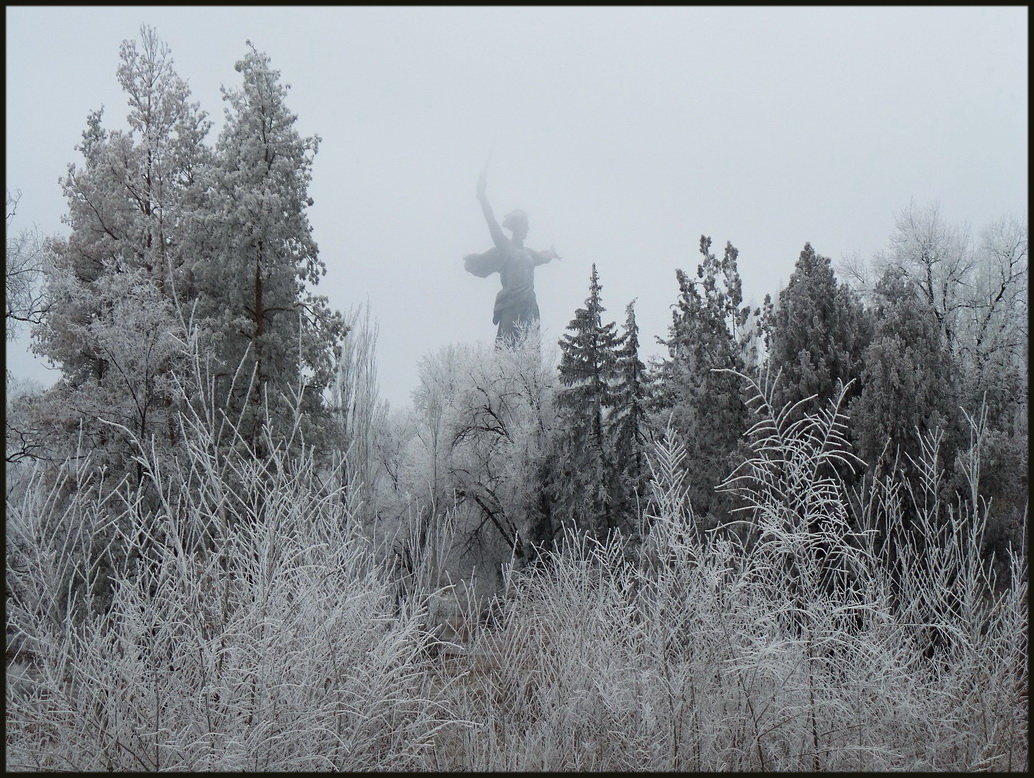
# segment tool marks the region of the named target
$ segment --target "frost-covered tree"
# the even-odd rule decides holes
[[[878,273],[892,268],[906,279],[935,314],[946,346],[957,359],[965,377],[967,401],[979,401],[985,391],[995,392],[1003,372],[1011,373],[1020,368],[1027,348],[1028,294],[1028,230],[1026,222],[1016,218],[1003,217],[988,225],[981,234],[979,241],[972,241],[968,228],[951,225],[942,217],[937,205],[920,208],[913,204],[898,215],[888,250],[878,253],[873,263]]]
[[[968,229],[948,224],[941,215],[939,205],[920,207],[913,203],[898,214],[888,249],[877,257],[878,266],[895,270],[912,285],[934,315],[940,328],[943,342],[952,353],[958,353],[960,317],[966,306],[966,282],[973,268],[974,261]]]
[[[23,324],[38,325],[46,314],[45,275],[43,244],[36,229],[15,231],[14,224],[20,194],[13,195],[8,189],[6,211],[5,313],[6,338],[8,342],[16,338]],[[5,424],[6,460],[9,464],[25,459],[37,458],[49,448],[34,419],[33,405],[38,401],[39,388],[28,391],[27,386],[6,369],[6,401]]]
[[[837,384],[846,385],[859,376],[862,368],[861,356],[872,337],[872,324],[859,299],[846,285],[837,283],[829,258],[816,253],[810,243],[805,243],[787,286],[779,293],[778,302],[766,321],[769,366],[773,374],[778,371],[781,378],[776,388],[776,401],[778,406],[816,395],[807,410],[821,408],[834,396]]]
[[[1021,547],[1028,501],[1029,467],[1028,425],[1029,409],[1029,388],[1028,325],[1029,319],[1028,230],[1026,222],[1005,216],[986,227],[975,250],[974,268],[967,287],[967,305],[961,318],[959,363],[962,375],[962,403],[984,426],[979,453],[981,464],[978,493],[991,504],[987,543],[998,563],[1005,558],[1008,546]],[[954,475],[961,491],[965,492],[964,468],[957,466]]]
[[[636,526],[637,515],[648,495],[650,473],[646,458],[646,450],[649,443],[647,408],[649,387],[645,366],[639,356],[639,338],[633,302],[628,303],[624,328],[617,341],[615,368],[616,381],[613,390],[613,409],[608,424],[611,437],[614,462],[613,497],[619,524],[626,528]]]
[[[715,489],[738,463],[739,439],[748,426],[748,415],[739,379],[723,370],[747,371],[751,335],[747,325],[753,312],[742,304],[742,285],[737,265],[738,250],[729,242],[720,261],[711,251],[711,238],[701,235],[700,250],[703,258],[697,269],[697,279],[693,279],[680,269],[676,271],[680,292],[667,339],[659,341],[668,348],[668,355],[658,366],[653,412],[657,429],[663,429],[669,424],[687,448],[683,466],[686,470],[691,503],[702,527],[726,518],[731,505],[728,495],[716,493]]]
[[[588,294],[584,307],[578,309],[560,340],[561,357],[558,376],[562,387],[556,395],[559,418],[558,455],[553,474],[556,498],[555,508],[558,521],[601,536],[616,528],[616,516],[611,491],[614,463],[610,442],[605,433],[609,413],[615,402],[614,388],[617,359],[618,336],[614,322],[604,324],[598,272],[593,263]]]
[[[170,50],[150,27],[142,27],[140,46],[134,41],[123,41],[117,77],[128,101],[127,131],[104,129],[101,110],[90,113],[80,146],[85,162],[83,166],[70,165],[63,184],[69,204],[68,222],[73,230],[68,242],[54,245],[54,252],[88,282],[105,273],[105,263],[115,264],[115,272],[138,266],[154,279],[165,296],[173,297],[173,285],[190,265],[184,249],[184,237],[190,212],[198,202],[197,174],[209,161],[209,150],[204,141],[211,124],[196,103],[191,103],[188,84],[175,73]]]
[[[447,520],[455,527],[457,543],[455,562],[467,571],[493,569],[513,557],[524,563],[536,556],[536,546],[550,540],[552,529],[542,490],[541,475],[551,454],[550,433],[555,421],[554,403],[555,376],[540,352],[537,332],[532,331],[505,350],[479,345],[448,346],[420,362],[420,385],[414,395],[414,428],[400,464],[389,465],[399,472],[399,498],[409,498],[400,504],[399,517],[405,510],[418,514],[427,525],[440,525]]]
[[[58,409],[69,439],[82,425],[82,447],[96,451],[97,464],[117,464],[130,454],[119,424],[143,440],[155,439],[159,445],[174,446],[177,435],[173,417],[177,397],[169,379],[180,355],[172,336],[182,319],[178,305],[190,303],[189,274],[194,256],[185,250],[187,226],[198,197],[197,175],[208,159],[204,140],[209,124],[196,104],[189,101],[189,86],[174,72],[170,52],[151,28],[143,27],[140,42],[123,42],[117,78],[128,100],[127,130],[105,129],[101,111],[90,113],[80,146],[82,165],[70,164],[62,183],[68,204],[69,237],[47,241],[49,314],[34,331],[34,351],[61,367],[62,378],[48,394],[49,407]]]
[[[968,229],[947,223],[936,205],[922,208],[912,205],[899,214],[887,250],[879,253],[869,267],[856,262],[852,272],[859,281],[873,275],[885,284],[889,272],[921,302],[937,323],[939,347],[946,352],[951,372],[932,373],[921,364],[901,364],[901,383],[922,382],[924,372],[936,388],[919,387],[903,406],[901,436],[914,435],[904,415],[919,415],[928,428],[932,419],[957,414],[960,406],[974,419],[983,418],[979,490],[982,497],[992,502],[988,536],[1002,554],[1006,541],[1020,542],[1022,517],[1026,508],[1027,473],[1028,309],[1028,228],[1025,220],[1005,216],[984,228],[978,241],[971,241]],[[955,451],[966,447],[965,435],[958,431],[946,440],[940,453],[955,489],[965,492],[967,479],[961,467],[949,461]],[[866,361],[866,371],[887,374],[887,367],[900,359],[884,351],[877,366]],[[885,304],[885,295],[868,283],[867,290],[871,306],[878,312]],[[859,419],[851,426],[873,439],[865,446],[875,449],[875,434]],[[954,398],[949,409],[938,405],[931,393],[938,396],[948,391]],[[909,340],[910,324],[902,319],[901,342]],[[891,441],[887,450],[897,451],[904,441]],[[927,401],[936,403],[924,409],[915,405]],[[888,337],[894,328],[884,325],[882,331]],[[925,353],[930,343],[913,347]],[[870,399],[873,403],[880,392],[872,389]]]
[[[307,191],[319,137],[301,137],[295,126],[297,117],[286,108],[287,88],[265,54],[249,43],[249,50],[235,66],[243,81],[238,88],[224,91],[227,117],[215,148],[215,161],[207,177],[204,213],[197,226],[196,245],[206,260],[194,269],[201,298],[200,308],[217,360],[217,395],[227,398],[226,412],[235,419],[240,413],[243,442],[260,458],[267,454],[266,432],[275,440],[295,439],[290,408],[295,403],[302,409],[301,439],[318,443],[332,424],[322,396],[333,380],[334,358],[345,329],[341,315],[331,310],[325,297],[311,292],[325,272],[305,209],[313,203]],[[274,428],[265,429],[267,418]]]
[[[46,311],[44,288],[44,256],[41,238],[36,230],[14,230],[14,221],[21,193],[13,195],[8,189],[6,196],[6,216],[5,220],[6,236],[5,271],[5,325],[7,341],[16,337],[20,324],[39,324]]]
[[[989,225],[983,232],[977,248],[973,270],[965,288],[967,300],[959,326],[959,355],[966,377],[968,402],[987,401],[991,427],[1018,434],[1026,426],[1029,320],[1028,225],[1015,218],[1004,217]]]
[[[451,344],[421,359],[418,367],[419,384],[413,395],[413,409],[418,421],[413,431],[418,452],[416,459],[420,462],[403,481],[406,487],[419,495],[421,506],[420,512],[425,523],[439,520],[452,502],[452,484],[448,477],[450,466],[450,454],[453,447],[447,427],[447,417],[453,401],[473,374],[468,367],[475,358],[469,346]]]
[[[191,101],[187,83],[175,73],[169,48],[145,25],[138,41],[123,41],[116,75],[128,106],[123,128],[105,127],[101,110],[91,112],[78,147],[82,161],[70,164],[61,182],[67,204],[68,236],[44,242],[47,311],[33,331],[33,351],[61,369],[60,379],[40,396],[28,398],[19,410],[24,453],[49,463],[43,476],[54,491],[55,534],[65,533],[60,517],[84,487],[110,497],[126,485],[136,488],[144,509],[152,509],[159,495],[147,486],[146,469],[139,456],[144,446],[156,461],[166,462],[175,456],[183,440],[177,416],[193,389],[175,375],[187,363],[182,343],[191,302],[189,278],[194,256],[187,248],[188,223],[199,199],[198,173],[207,163],[205,114]],[[94,585],[101,602],[112,594],[114,578],[142,561],[131,549],[117,499],[102,500],[98,530],[80,550],[79,570],[101,571]]]
[[[369,519],[376,487],[376,480],[381,474],[376,465],[376,437],[383,429],[387,415],[387,403],[378,398],[376,355],[378,324],[371,320],[369,304],[362,308],[353,309],[346,320],[349,336],[345,338],[340,357],[336,361],[332,400],[335,415],[341,430],[345,466],[342,471],[345,486],[358,491],[360,498],[358,512]]]
[[[875,328],[873,340],[864,353],[860,393],[850,405],[859,454],[871,467],[886,469],[896,466],[909,479],[919,478],[914,462],[919,461],[918,434],[927,434],[937,429],[946,430],[950,436],[940,453],[950,468],[960,441],[957,436],[960,428],[958,370],[944,339],[937,313],[900,271],[888,269],[876,287]]]

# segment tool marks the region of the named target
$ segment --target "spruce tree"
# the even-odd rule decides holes
[[[624,330],[616,344],[615,374],[616,380],[613,390],[613,410],[609,422],[614,461],[614,474],[612,480],[612,494],[619,526],[628,531],[637,524],[637,511],[648,496],[649,468],[646,459],[646,449],[648,442],[647,414],[648,386],[645,367],[639,356],[639,340],[633,300],[626,308],[626,320]]]
[[[595,264],[593,264],[588,297],[584,308],[579,308],[560,341],[561,357],[558,376],[563,387],[556,395],[561,427],[559,445],[558,515],[580,529],[603,536],[615,526],[614,508],[608,486],[612,458],[604,431],[606,415],[615,402],[613,386],[616,364],[617,335],[615,323],[602,324],[601,286]]]

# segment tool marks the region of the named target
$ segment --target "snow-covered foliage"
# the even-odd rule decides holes
[[[78,430],[83,429],[82,453],[93,453],[97,462],[123,468],[127,439],[105,423],[116,422],[144,439],[154,436],[173,445],[168,434],[175,403],[169,378],[177,356],[169,341],[182,316],[174,301],[177,288],[184,295],[194,255],[186,249],[187,225],[198,195],[195,174],[209,159],[204,140],[209,124],[195,102],[191,104],[188,85],[174,73],[170,51],[150,28],[143,27],[140,40],[123,43],[117,77],[127,101],[126,129],[108,130],[102,124],[102,110],[90,113],[79,149],[83,163],[69,165],[62,183],[68,207],[69,235],[44,242],[47,313],[33,330],[33,350],[61,369],[62,378],[33,409],[35,434],[58,445],[43,455],[59,459],[72,453],[58,438],[74,439]]]
[[[468,572],[475,567],[491,577],[511,555],[524,560],[533,554],[532,544],[540,540],[543,531],[539,487],[554,420],[553,398],[556,379],[534,331],[513,345],[497,349],[487,343],[450,346],[425,359],[420,366],[420,385],[414,394],[414,413],[408,420],[408,438],[400,459],[388,467],[401,472],[396,493],[386,495],[385,506],[396,521],[411,511],[430,523],[440,522],[448,512],[456,530],[456,569]]]
[[[289,89],[266,56],[249,43],[249,50],[235,66],[242,78],[239,87],[225,90],[226,120],[214,150],[214,162],[202,175],[205,191],[203,203],[192,226],[200,260],[195,267],[200,316],[205,322],[213,352],[222,360],[225,380],[242,361],[255,379],[226,393],[229,414],[241,414],[242,432],[259,457],[263,455],[261,424],[272,423],[279,436],[285,436],[292,422],[291,409],[280,404],[286,390],[303,383],[303,424],[306,440],[311,444],[328,432],[330,419],[323,403],[323,393],[333,384],[333,363],[345,331],[341,315],[330,309],[326,297],[311,291],[327,271],[313,236],[307,212],[313,201],[308,192],[319,137],[301,137],[286,101]]]
[[[645,518],[638,549],[574,534],[530,565],[506,568],[503,588],[494,598],[457,598],[433,587],[447,533],[433,532],[404,571],[388,545],[373,544],[361,533],[347,490],[319,483],[308,449],[273,444],[265,463],[226,451],[205,412],[180,417],[184,448],[174,464],[163,464],[142,444],[137,455],[160,502],[153,511],[129,482],[113,492],[93,489],[85,460],[69,467],[72,501],[39,487],[8,503],[8,603],[7,768],[170,770],[493,769],[610,770],[1023,770],[1027,767],[1026,559],[1015,552],[1009,583],[997,588],[979,550],[987,506],[938,502],[935,441],[925,441],[927,482],[910,491],[888,479],[856,503],[844,493],[839,471],[853,459],[843,446],[841,398],[803,418],[771,407],[770,387],[754,386],[751,456],[728,486],[744,497],[750,532],[699,531],[685,497],[684,444],[670,431],[651,456],[657,510]],[[849,526],[850,506],[860,505],[865,521],[890,523],[910,500],[924,518],[901,532],[892,557],[878,532]],[[98,601],[94,560],[116,541],[130,551],[112,572],[111,600]],[[465,651],[441,650],[440,603],[451,601],[449,639],[465,641]],[[479,379],[514,370],[522,356],[504,351]],[[979,479],[979,445],[973,445],[969,475]]]
[[[997,591],[978,549],[985,514],[979,505],[928,506],[923,538],[911,537],[897,551],[902,568],[914,573],[898,592],[886,577],[887,552],[871,532],[853,533],[847,525],[847,502],[834,465],[850,459],[840,440],[840,399],[795,423],[768,410],[759,389],[751,458],[736,485],[747,497],[747,512],[758,529],[745,543],[721,529],[701,538],[684,503],[683,442],[670,435],[654,451],[655,486],[664,490],[639,555],[630,561],[618,543],[572,536],[564,549],[548,555],[541,567],[513,574],[506,592],[471,640],[471,651],[459,666],[467,674],[454,690],[458,715],[481,724],[450,746],[464,754],[455,766],[472,769],[759,771],[854,770],[1023,770],[1027,765],[1026,560],[1013,554],[1013,583]],[[895,511],[889,485],[871,509]]]
[[[219,435],[240,435],[208,408],[187,410],[179,419],[183,443],[174,462],[163,461],[147,441],[134,439],[149,491],[160,495],[156,509],[141,496],[143,488],[126,479],[116,490],[100,489],[86,458],[68,467],[65,483],[47,490],[40,481],[17,502],[8,501],[8,604],[7,767],[11,769],[94,770],[307,770],[406,769],[423,766],[435,733],[444,721],[426,656],[433,637],[424,627],[423,611],[430,592],[409,588],[401,601],[396,576],[362,533],[344,488],[320,483],[310,449],[268,439],[270,457],[263,463],[219,444]],[[98,561],[117,547],[117,565]]]
[[[778,310],[766,302],[766,350],[743,292],[733,245],[718,259],[704,235],[696,278],[680,271],[666,360],[644,368],[631,304],[623,335],[602,320],[598,274],[555,354],[544,353],[536,330],[512,344],[450,344],[422,361],[412,407],[392,414],[377,398],[375,325],[355,311],[347,322],[313,288],[325,271],[306,211],[318,136],[300,136],[277,70],[249,43],[216,146],[205,146],[208,123],[153,30],[143,28],[140,44],[125,42],[117,75],[130,107],[125,130],[106,129],[94,111],[66,178],[68,238],[8,242],[7,320],[34,322],[34,349],[61,368],[61,380],[43,392],[8,382],[6,529],[6,768],[44,770],[1027,770],[1028,647],[1026,533],[1027,225],[999,221],[976,250],[933,211],[903,213],[864,311],[808,243]]]

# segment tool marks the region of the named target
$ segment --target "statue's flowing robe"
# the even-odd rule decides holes
[[[494,272],[500,272],[502,287],[496,296],[493,311],[493,323],[498,325],[497,339],[508,338],[512,340],[516,335],[520,324],[527,325],[539,320],[539,310],[534,291],[534,266],[549,260],[537,252],[522,247],[504,250],[494,247],[483,253],[467,255],[464,259],[465,269],[475,275],[485,278]]]

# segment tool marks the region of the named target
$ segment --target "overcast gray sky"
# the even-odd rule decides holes
[[[622,323],[625,305],[634,298],[645,349],[656,354],[677,296],[674,268],[696,269],[699,235],[710,234],[718,251],[729,240],[738,248],[745,295],[756,303],[785,284],[805,241],[837,262],[854,253],[866,257],[887,244],[896,213],[908,205],[938,202],[947,221],[979,228],[1001,215],[1025,215],[1028,207],[1028,8],[375,8],[6,8],[7,189],[23,192],[15,229],[37,226],[44,235],[65,233],[59,178],[73,161],[88,111],[104,105],[106,126],[123,127],[127,106],[115,78],[120,43],[146,23],[171,47],[176,70],[214,120],[213,144],[223,115],[219,85],[237,86],[235,64],[251,39],[292,86],[288,103],[302,133],[324,139],[314,165],[310,218],[328,272],[320,288],[342,312],[368,299],[379,324],[380,391],[395,408],[408,403],[421,357],[451,342],[493,339],[491,312],[499,277],[482,279],[463,272],[462,256],[491,246],[475,196],[476,179],[491,154],[487,192],[498,215],[519,206],[530,216],[529,247],[555,246],[564,260],[537,269],[536,287],[545,335],[555,342],[587,295],[591,263],[597,263],[609,316]],[[27,358],[23,340],[8,346],[8,367],[49,384],[56,377]]]

